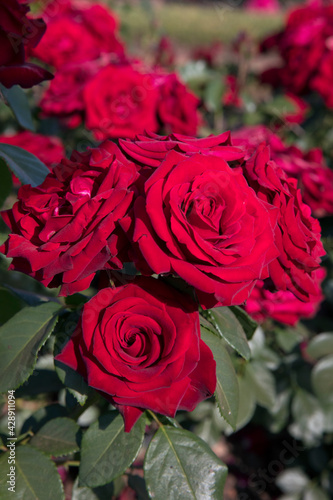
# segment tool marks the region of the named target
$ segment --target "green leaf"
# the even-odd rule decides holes
[[[208,311],[209,319],[213,324],[220,334],[230,346],[234,348],[241,356],[247,360],[250,360],[251,353],[243,327],[234,314],[228,307],[219,307]]]
[[[12,189],[12,177],[10,172],[5,162],[1,159],[0,160],[0,180],[1,178],[0,187],[0,208],[2,207],[5,201],[10,194]]]
[[[251,419],[254,413],[256,406],[256,399],[255,394],[252,383],[248,379],[244,377],[238,377],[239,391],[239,402],[237,422],[237,430],[245,426]]]
[[[29,444],[34,447],[39,449],[48,455],[52,455],[56,457],[69,454],[79,450],[78,440],[80,428],[77,423],[70,419],[65,417],[60,417],[47,422],[32,438]]]
[[[136,475],[130,475],[128,478],[128,485],[136,492],[138,500],[150,500],[150,498],[147,491],[145,479],[140,476]]]
[[[58,404],[50,404],[50,405],[40,408],[29,417],[24,423],[21,430],[21,433],[25,433],[31,431],[36,434],[38,430],[42,428],[47,422],[58,417],[64,417],[68,415],[68,411],[65,407]]]
[[[7,165],[20,180],[24,184],[30,184],[34,187],[41,184],[49,173],[49,169],[34,155],[22,148],[6,144],[0,143],[0,157],[5,161]]]
[[[311,375],[312,385],[315,393],[319,399],[326,403],[333,403],[333,355],[329,355],[321,359],[315,366],[312,371]]]
[[[21,385],[31,374],[35,365],[38,352],[51,333],[57,319],[56,314],[62,307],[56,302],[49,302],[35,307],[25,307],[3,325],[0,329],[0,392],[4,392],[10,389],[14,389]]]
[[[298,388],[293,399],[291,407],[292,415],[294,422],[289,430],[292,435],[303,440],[305,444],[313,446],[317,443],[319,438],[321,438],[325,428],[325,416],[321,408],[318,400],[313,395],[306,391]]]
[[[10,291],[0,287],[0,302],[1,306],[0,311],[0,325],[4,324],[7,321],[17,313],[25,306],[24,302],[10,292]]]
[[[315,485],[309,485],[304,493],[302,500],[330,500],[330,498],[328,494],[319,486]]]
[[[8,460],[9,456],[8,452],[3,454],[0,458],[0,498],[6,499],[13,498],[28,500],[64,500],[65,498],[61,479],[53,462],[41,452],[27,445],[16,447],[15,466],[15,472],[16,478],[15,493],[11,493],[7,488],[9,486],[6,482],[8,478],[9,468]]]
[[[111,481],[125,471],[132,463],[138,454],[143,442],[145,427],[145,418],[141,417],[133,427],[130,433],[125,433],[123,419],[119,413],[114,411],[105,414],[100,417],[97,422],[91,425],[85,434],[82,441],[81,462],[79,473],[79,482],[80,486],[87,486],[94,487],[101,486]]]
[[[257,402],[262,406],[270,410],[274,407],[276,396],[275,381],[273,376],[271,372],[260,362],[254,361],[246,366],[245,372],[247,377],[252,383]]]
[[[232,362],[221,338],[218,337],[209,331],[202,327],[201,330],[201,337],[202,339],[212,351],[216,364],[216,372],[217,382],[215,395],[221,414],[230,425],[234,428],[236,427],[239,402],[239,390],[237,378]]]
[[[89,395],[90,395],[95,391],[88,386],[88,385],[80,374],[65,364],[58,360],[54,360],[55,369],[58,376],[62,383],[67,387],[69,391],[82,406],[85,403]],[[57,324],[55,329],[56,339],[54,350],[54,356],[60,353],[63,348],[73,333],[77,325],[79,318],[79,313],[76,311],[68,314],[64,314]]]
[[[167,491],[168,498],[175,500],[207,500],[221,500],[223,496],[223,489],[227,474],[227,467],[219,460],[206,443],[189,431],[162,426],[157,432],[148,447],[144,463],[144,467],[146,483],[150,497],[156,500],[165,500]]]
[[[252,340],[251,339],[254,334],[254,333],[258,326],[257,322],[250,317],[246,312],[245,310],[238,306],[230,306],[229,308],[234,314],[242,326],[248,340]]]
[[[221,78],[216,77],[212,79],[206,86],[204,92],[204,101],[206,108],[207,106],[208,111],[215,112],[219,111],[222,107],[222,97],[224,90],[224,86]]]
[[[18,122],[22,127],[31,131],[35,130],[33,122],[29,104],[26,94],[20,86],[16,85],[13,86],[9,89],[0,84],[0,90],[2,94],[7,102]]]
[[[333,333],[329,332],[325,332],[315,336],[309,343],[306,350],[309,355],[313,358],[318,359],[322,357],[333,353]]]

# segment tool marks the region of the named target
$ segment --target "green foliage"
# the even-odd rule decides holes
[[[25,500],[64,500],[65,497],[60,476],[57,472],[55,464],[41,452],[27,445],[17,447],[15,457],[15,474],[16,478],[15,493],[8,492],[8,484],[6,484],[9,464],[8,465],[9,452],[4,453],[0,458],[0,499],[12,498],[8,495],[13,495],[13,498],[21,498]]]
[[[27,151],[19,147],[6,144],[0,143],[0,158],[2,158],[15,175],[19,178],[22,184],[29,184],[34,187],[42,183],[49,172],[48,168],[35,156]]]
[[[29,103],[27,97],[25,93],[20,86],[16,85],[13,86],[9,89],[0,84],[0,92],[4,97],[8,105],[11,109],[14,115],[18,122],[22,127],[31,131],[35,130],[33,122],[30,108]]]
[[[10,194],[12,189],[12,177],[10,172],[4,160],[0,159],[0,176],[1,180],[0,187],[0,208],[2,207],[5,201]]]
[[[83,437],[82,443],[81,462],[79,473],[79,482],[81,486],[97,487],[110,482],[125,471],[132,463],[135,459],[142,445],[144,436],[145,424],[145,418],[141,417],[129,433],[125,433],[123,418],[116,412],[109,412],[101,416],[98,421],[91,425]]]
[[[33,436],[29,443],[32,446],[49,455],[56,457],[69,454],[79,450],[78,440],[79,438],[79,426],[71,419],[64,417],[59,417],[48,422]]]
[[[149,445],[144,463],[145,477],[149,493],[151,498],[164,499],[167,491],[170,498],[176,500],[191,499],[196,500],[213,499],[220,500],[223,496],[223,490],[227,472],[227,468],[214,454],[206,443],[188,431],[162,426],[157,432]]]
[[[50,302],[34,307],[26,307],[20,311],[3,325],[0,329],[0,392],[4,392],[10,389],[15,389],[25,381],[31,374],[35,365],[38,352],[47,339],[50,335],[57,320],[56,314],[60,311],[60,305],[56,302]]]
[[[216,362],[216,371],[217,383],[215,395],[221,414],[230,425],[235,428],[237,421],[237,415],[239,403],[239,396],[238,383],[235,370],[229,355],[226,349],[222,339],[215,335],[202,326],[201,331],[201,337],[211,350]]]

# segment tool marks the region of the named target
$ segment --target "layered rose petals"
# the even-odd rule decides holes
[[[144,410],[149,409],[173,417],[177,410],[193,410],[198,403],[212,395],[216,386],[215,363],[211,351],[200,338],[200,323],[196,305],[192,300],[157,280],[141,277],[131,284],[112,289],[108,288],[103,289],[84,306],[81,322],[66,346],[56,359],[62,362],[81,373],[90,385],[99,391],[119,409],[125,419],[125,430],[129,431]]]
[[[144,184],[144,193],[135,200],[132,224],[125,218],[123,226],[130,236],[137,251],[131,255],[142,273],[175,273],[195,288],[200,303],[205,307],[220,305],[240,304],[248,297],[257,279],[265,279],[268,275],[268,265],[278,254],[274,244],[273,231],[278,213],[275,208],[259,200],[253,190],[249,188],[240,169],[230,167],[224,158],[243,156],[238,149],[227,146],[220,148],[219,155],[194,153],[192,151],[209,148],[212,139],[194,140],[180,146],[192,152],[184,154],[173,151],[164,154],[164,159]],[[163,149],[173,143],[162,139],[159,152],[156,147],[157,140],[150,142],[151,149],[148,153],[147,163],[152,164],[157,155],[163,156]],[[137,154],[136,144],[123,141],[122,148],[128,152],[133,145]],[[139,141],[141,161],[144,165],[143,144]],[[155,158],[150,154],[152,150],[155,154]]]
[[[121,268],[122,264],[117,255],[124,250],[125,240],[117,222],[126,214],[132,202],[134,193],[131,187],[137,176],[135,165],[126,160],[122,161],[115,157],[118,149],[114,144],[105,142],[99,148],[84,154],[74,152],[71,160],[63,160],[46,178],[40,186],[33,188],[29,185],[21,187],[18,194],[18,200],[12,209],[2,213],[2,217],[12,232],[0,250],[13,260],[9,268],[25,272],[50,287],[61,287],[61,296],[87,289],[97,270],[105,269]]]
[[[270,276],[278,290],[290,290],[299,300],[310,301],[312,296],[317,296],[321,293],[318,281],[315,277],[321,261],[321,257],[325,254],[320,238],[320,223],[312,217],[310,208],[303,203],[300,191],[297,187],[297,180],[288,177],[274,162],[270,161],[268,148],[262,145],[253,157],[243,165],[244,173],[249,183],[257,193],[259,197],[278,209],[278,222],[275,229],[275,243],[280,253],[279,257],[271,262],[269,266]]]

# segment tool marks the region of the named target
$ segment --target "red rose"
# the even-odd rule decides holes
[[[262,281],[258,281],[244,307],[247,313],[257,321],[262,322],[267,318],[271,318],[282,323],[293,326],[303,318],[312,318],[317,312],[321,302],[324,298],[321,292],[317,295],[313,295],[308,303],[300,300],[290,291],[271,291],[269,285]],[[326,274],[324,269],[320,268],[314,274],[319,286]]]
[[[327,43],[329,46],[330,50],[323,58],[318,68],[317,74],[312,80],[310,84],[312,90],[317,91],[322,97],[327,107],[333,108],[332,84],[333,76],[333,57],[332,53],[333,47],[333,33],[332,36]]]
[[[199,105],[200,101],[178,78],[176,74],[168,75],[157,77],[159,94],[157,110],[158,116],[163,127],[167,132],[171,132],[188,135],[196,135],[200,119],[200,116],[197,109]]]
[[[229,136],[225,135],[226,147],[222,144],[217,153],[212,145],[218,143],[219,138],[213,137],[202,140],[190,139],[179,145],[179,149],[189,149],[186,154],[173,151],[166,154],[165,147],[175,142],[166,140],[147,142],[147,151],[143,141],[133,142],[121,141],[122,148],[127,152],[137,145],[141,156],[139,161],[144,162],[146,151],[147,162],[151,164],[151,150],[159,159],[159,165],[145,182],[144,192],[135,199],[132,218],[124,219],[123,227],[129,234],[137,251],[132,257],[143,274],[175,273],[195,288],[200,303],[207,308],[219,305],[241,304],[248,297],[257,279],[268,277],[268,263],[277,256],[273,235],[277,215],[275,209],[260,201],[253,190],[249,187],[240,169],[230,167],[226,161],[243,156],[239,149],[228,147]],[[210,150],[210,155],[191,152],[201,147]]]
[[[284,66],[270,69],[263,74],[263,80],[275,86],[280,84],[295,94],[307,92],[312,88],[317,90],[330,102],[329,84],[332,74],[331,68],[325,67],[325,61],[330,58],[331,44],[333,33],[333,5],[312,4],[293,10],[288,17],[285,29],[280,33],[264,41],[262,45],[263,50],[278,48]]]
[[[146,130],[156,131],[158,126],[156,115],[158,92],[151,76],[137,71],[129,65],[123,66],[110,65],[99,72],[86,86],[84,90],[84,95],[86,115],[86,127],[92,131],[98,140],[117,137],[132,138],[138,133],[142,133]]]
[[[0,59],[0,83],[9,89],[14,85],[19,85],[24,88],[28,88],[52,77],[50,73],[37,65],[26,62],[25,50],[35,47],[39,42],[45,31],[46,26],[42,19],[29,19],[26,15],[29,11],[29,7],[15,0],[0,0],[0,44],[1,48]]]
[[[0,250],[13,260],[9,269],[18,270],[30,275],[49,287],[61,287],[61,295],[71,294],[88,288],[97,270],[123,267],[117,254],[123,252],[125,243],[123,235],[116,222],[123,217],[130,206],[134,194],[131,187],[137,176],[134,165],[121,157],[120,151],[115,159],[118,149],[112,142],[103,144],[98,148],[81,155],[75,151],[72,156],[72,161],[64,160],[49,174],[40,186],[33,188],[29,185],[22,186],[18,193],[18,200],[12,209],[2,213],[2,217],[12,232]]]
[[[224,106],[233,106],[237,108],[243,108],[243,102],[239,94],[239,84],[236,77],[233,75],[227,75],[225,78],[225,83],[226,87],[225,92],[222,98],[222,102]]]
[[[195,303],[187,296],[183,295],[161,282],[150,278],[139,278],[133,283],[113,289],[107,288],[103,289],[84,306],[81,321],[73,335],[63,350],[56,358],[80,373],[87,380],[88,384],[99,391],[119,409],[124,418],[127,433],[144,410],[148,409],[173,417],[177,410],[192,411],[200,401],[212,396],[216,386],[215,363],[211,351],[200,338],[200,328],[199,315]]]
[[[57,117],[65,122],[68,127],[76,127],[81,124],[84,114],[85,105],[83,97],[83,91],[87,82],[100,70],[100,65],[93,61],[89,61],[81,64],[71,64],[62,66],[56,73],[55,77],[50,84],[48,88],[45,92],[40,103],[43,115]]]
[[[103,54],[108,54],[113,57],[113,61],[124,57],[124,47],[118,40],[116,36],[117,23],[113,15],[105,6],[99,5],[94,5],[84,8],[69,7],[61,9],[58,14],[57,6],[57,2],[53,2],[46,10],[44,14],[48,27],[46,33],[38,47],[33,51],[33,55],[58,69],[65,64],[72,63],[79,63],[93,60],[98,58]],[[55,13],[52,13],[52,5],[55,9]]]
[[[45,165],[51,168],[58,164],[65,155],[64,147],[60,139],[56,137],[33,133],[29,131],[23,131],[10,136],[0,135],[0,143],[4,143],[20,147],[33,154],[39,158]]]
[[[278,220],[275,229],[275,242],[280,252],[280,256],[269,264],[270,276],[278,290],[289,290],[302,301],[311,301],[311,296],[320,294],[320,289],[315,274],[320,265],[320,257],[325,254],[320,238],[321,229],[318,220],[311,217],[311,209],[303,203],[296,179],[290,178],[272,161],[270,161],[269,148],[262,145],[258,149],[257,153],[243,165],[244,173],[249,183],[260,198],[278,209]]]
[[[255,126],[251,127],[244,127],[233,133],[233,140],[234,144],[244,148],[251,153],[258,147],[260,143],[265,142],[270,146],[271,159],[288,174],[287,175],[298,179],[299,186],[302,193],[303,201],[310,206],[313,214],[317,217],[333,214],[333,200],[332,196],[333,188],[333,171],[326,165],[321,149],[313,149],[305,153],[295,146],[287,146],[279,137],[264,126]]]

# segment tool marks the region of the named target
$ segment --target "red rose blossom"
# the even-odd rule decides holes
[[[305,93],[311,90],[317,90],[325,100],[326,106],[333,107],[333,101],[331,97],[330,86],[332,75],[332,55],[331,57],[333,30],[333,6],[319,3],[313,3],[302,7],[294,9],[289,15],[285,28],[278,34],[270,37],[262,43],[263,50],[277,49],[282,59],[282,66],[277,68],[271,68],[262,75],[264,81],[275,86],[281,85],[295,94]]]
[[[159,98],[157,106],[157,113],[163,128],[167,132],[171,132],[193,136],[196,135],[200,119],[198,108],[200,101],[179,79],[176,74],[163,75],[157,78],[158,84]]]
[[[211,351],[200,338],[200,327],[199,316],[196,305],[189,297],[181,294],[174,289],[155,279],[140,277],[133,283],[113,289],[109,288],[103,289],[84,306],[81,322],[61,353],[56,358],[80,373],[87,381],[90,386],[96,389],[113,404],[117,407],[124,417],[126,433],[130,430],[143,411],[148,409],[174,418],[177,410],[192,411],[200,401],[212,396],[216,386],[215,363]]]
[[[107,142],[85,154],[73,153],[71,160],[64,160],[54,168],[41,185],[33,188],[29,185],[22,186],[18,193],[18,200],[11,209],[1,213],[2,217],[11,230],[8,240],[0,247],[0,251],[13,259],[9,269],[21,271],[33,277],[49,287],[61,287],[61,295],[71,294],[88,288],[96,272],[102,269],[111,269],[123,267],[117,255],[124,251],[125,245],[124,238],[117,221],[124,216],[129,208],[134,194],[131,187],[137,176],[135,166],[122,157],[117,147],[112,142]]]
[[[321,302],[324,298],[321,291],[316,295],[312,295],[310,302],[304,302],[300,300],[290,291],[271,291],[269,286],[262,281],[258,281],[244,307],[247,313],[257,321],[262,322],[267,318],[271,318],[284,324],[294,326],[297,322],[303,318],[310,318],[314,316],[318,310]],[[314,273],[314,277],[318,282],[319,286],[326,274],[324,269],[320,268]]]
[[[311,209],[303,203],[296,179],[290,178],[270,159],[269,148],[261,145],[253,156],[243,164],[243,170],[248,182],[260,198],[278,209],[278,220],[275,229],[275,242],[281,254],[269,264],[269,270],[270,276],[278,290],[289,290],[302,301],[311,301],[311,296],[320,294],[320,289],[315,274],[320,265],[321,258],[325,253],[320,238],[321,229],[318,220],[311,217]]]
[[[37,48],[33,51],[33,55],[58,69],[65,64],[71,63],[71,64],[89,61],[99,58],[103,54],[114,54],[114,61],[124,57],[124,48],[117,38],[117,22],[110,10],[105,6],[99,4],[86,7],[77,6],[69,4],[59,9],[56,0],[47,7],[44,13],[44,17],[47,22],[47,31],[42,41]]]
[[[287,146],[279,137],[264,126],[253,126],[251,127],[244,127],[233,133],[233,143],[242,147],[251,154],[262,142],[266,142],[270,147],[271,158],[284,170],[288,176],[297,178],[302,194],[303,201],[310,206],[313,214],[317,217],[333,214],[333,171],[326,165],[321,149],[312,149],[305,153],[300,150],[297,146]]]
[[[40,104],[41,109],[44,116],[54,116],[64,121],[68,127],[73,128],[81,124],[84,114],[85,105],[83,95],[84,88],[87,83],[100,69],[100,64],[94,61],[90,61],[80,64],[71,64],[62,66],[56,73],[55,77],[50,84],[48,88],[43,95]]]
[[[9,89],[14,85],[19,85],[24,88],[28,88],[52,77],[51,73],[40,67],[34,64],[26,62],[25,50],[28,50],[37,45],[44,34],[46,26],[42,19],[31,19],[26,16],[30,9],[26,4],[20,3],[16,0],[0,0],[0,44],[1,48],[0,59],[0,83]]]
[[[94,133],[95,137],[99,140],[107,138],[115,138],[119,137],[132,138],[137,134],[147,130],[156,131],[158,127],[156,114],[158,95],[157,89],[150,75],[141,73],[129,65],[120,66],[110,65],[101,70],[96,76],[89,81],[84,90],[84,95],[86,115],[86,127]]]
[[[132,256],[138,268],[145,274],[175,273],[195,288],[200,303],[205,307],[220,305],[240,304],[248,297],[257,279],[268,278],[268,263],[278,255],[274,243],[273,232],[277,215],[275,208],[260,200],[246,182],[241,169],[229,167],[228,161],[244,158],[240,149],[230,147],[229,134],[200,140],[182,137],[177,143],[176,136],[165,138],[156,136],[154,140],[121,141],[121,147],[131,158],[156,167],[144,182],[144,191],[135,200],[132,217],[125,218],[122,225],[129,235],[136,251]],[[214,149],[214,144],[220,144],[218,153]],[[175,150],[168,152],[169,146]],[[142,175],[147,176],[144,168]]]

